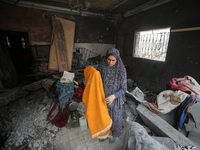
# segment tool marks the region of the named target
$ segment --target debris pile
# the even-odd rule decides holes
[[[1,118],[1,136],[4,136],[4,139],[7,138],[2,149],[19,149],[17,150],[28,148],[32,149],[36,149],[40,147],[42,147],[42,149],[50,149],[52,146],[51,142],[56,136],[56,134],[60,129],[54,125],[49,122],[48,122],[46,118],[50,108],[54,100],[45,89],[41,89],[31,92],[29,92],[28,96],[18,99],[4,107],[7,108],[7,113],[8,115]]]

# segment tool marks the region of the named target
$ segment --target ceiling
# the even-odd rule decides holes
[[[86,16],[90,16],[103,17],[109,19],[113,19],[118,20],[131,16],[135,14],[158,6],[169,2],[173,0],[0,0],[0,1],[23,7],[27,7],[46,10],[51,12],[55,12],[71,14]],[[86,4],[90,7],[85,8],[85,4]]]

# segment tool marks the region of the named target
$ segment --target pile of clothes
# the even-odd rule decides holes
[[[196,103],[198,98],[200,98],[200,86],[194,78],[190,76],[186,76],[182,78],[172,78],[168,84],[168,89],[161,92],[156,96],[151,99],[148,99],[147,102],[144,102],[145,105],[153,112],[159,115],[162,115],[167,113],[173,110],[179,106],[178,117],[179,119],[177,123],[177,129],[180,131],[184,123],[188,121],[189,117],[188,113],[187,112],[189,107],[195,104]]]
[[[74,73],[69,73],[71,72],[64,71],[63,76],[59,79],[61,80],[56,80],[52,85],[49,91],[57,97],[57,100],[54,105],[51,109],[47,117],[47,120],[49,120],[58,127],[62,127],[65,126],[68,121],[70,114],[70,106],[69,108],[70,103],[72,100],[77,102],[78,103],[82,102],[82,97],[84,89],[84,86],[75,81],[74,80]]]

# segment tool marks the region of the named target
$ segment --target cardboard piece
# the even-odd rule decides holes
[[[59,70],[59,72],[68,71],[72,70],[71,69],[73,52],[74,38],[75,27],[75,23],[71,21],[66,20],[58,17],[52,17],[53,33],[53,43],[51,47],[50,55],[49,60],[49,69],[55,70]]]

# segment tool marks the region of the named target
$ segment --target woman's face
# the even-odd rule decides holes
[[[115,57],[111,55],[107,58],[108,65],[111,67],[115,65],[117,61]]]

